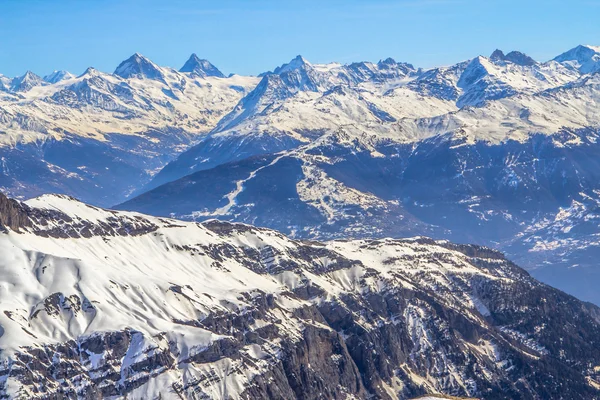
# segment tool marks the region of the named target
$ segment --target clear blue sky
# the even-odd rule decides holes
[[[118,63],[135,52],[140,52],[160,64],[179,68],[192,52],[210,60],[225,73],[256,74],[273,68],[300,53],[313,62],[376,60],[388,57],[426,67],[451,64],[480,54],[488,55],[496,48],[521,50],[540,60],[546,60],[579,44],[600,44],[600,0],[371,0],[367,1],[347,0],[231,0],[209,1],[174,0],[0,0],[0,73],[9,76],[21,75],[28,69],[42,75],[57,69],[66,69],[79,75],[88,65],[111,73]]]

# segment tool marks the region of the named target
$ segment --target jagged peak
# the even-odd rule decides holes
[[[531,66],[537,64],[537,61],[536,61],[531,57],[524,53],[519,51],[512,51],[505,55],[506,60],[522,66]]]
[[[276,74],[280,74],[294,70],[310,68],[312,67],[311,63],[306,60],[303,56],[298,55],[288,63],[276,68],[273,72]]]
[[[114,74],[123,78],[145,78],[163,80],[164,78],[163,74],[159,66],[146,57],[136,52],[132,56],[120,63],[118,67],[115,69]]]
[[[196,74],[203,77],[212,76],[222,78],[226,77],[222,72],[206,59],[202,59],[197,56],[196,53],[192,53],[190,57],[179,71],[180,72]]]
[[[465,68],[465,70],[467,70],[473,68],[484,68],[487,70],[488,67],[491,67],[490,59],[484,56],[481,56],[481,55],[474,58],[468,62]]]
[[[31,71],[27,70],[26,73],[18,77],[14,78],[14,81],[17,82],[36,81],[40,81],[43,79]]]
[[[485,57],[481,56],[477,56],[469,62],[464,70],[461,74],[457,84],[458,87],[464,88],[474,83],[483,77],[490,74],[491,67],[493,69],[492,61]]]
[[[522,52],[518,51],[512,51],[506,54],[502,50],[496,49],[491,55],[489,59],[494,62],[511,62],[511,63],[523,66],[532,66],[538,63],[534,59]]]
[[[140,53],[139,52],[135,52],[133,55],[126,60],[124,61],[128,61],[141,62],[145,61],[149,62],[153,62],[151,60],[144,56]]]
[[[583,45],[579,45],[574,48],[567,51],[554,58],[553,61],[559,62],[577,69],[582,73],[591,73],[600,71],[600,46]]]
[[[395,58],[388,57],[387,59],[381,60],[377,63],[377,68],[382,69],[401,68],[411,70],[415,70],[415,68],[412,64],[404,62],[399,62],[394,59]]]
[[[34,79],[41,78],[38,75],[29,70],[23,75],[22,74],[22,78],[27,79]]]
[[[579,45],[559,55],[552,60],[560,62],[569,61],[580,61],[584,58],[588,58],[593,56],[595,54],[600,54],[600,46],[584,45]]]
[[[42,78],[36,74],[28,70],[24,75],[14,78],[11,83],[11,89],[16,92],[19,91],[23,92],[31,89],[32,87],[41,85],[43,82]]]
[[[386,65],[393,65],[398,64],[395,59],[389,57],[383,60],[380,60],[378,63],[379,66]]]
[[[505,58],[505,55],[503,51],[499,49],[497,49],[490,55],[490,59],[494,61],[498,61],[502,60],[502,62]]]
[[[134,54],[122,62],[121,64],[126,63],[134,63],[147,62],[152,63],[152,61],[138,52],[135,52]]]
[[[88,77],[100,75],[100,71],[99,71],[93,67],[88,67],[82,74],[78,76],[78,78],[83,77]]]

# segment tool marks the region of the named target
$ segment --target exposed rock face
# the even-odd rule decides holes
[[[112,217],[127,227],[133,217],[139,226],[154,226],[153,230],[108,236],[92,229],[89,236],[38,235],[35,220],[20,234],[11,229],[0,236],[0,264],[11,289],[0,291],[0,398],[45,399],[156,398],[167,399],[397,399],[408,399],[429,393],[490,399],[597,398],[600,369],[600,309],[538,282],[495,250],[428,239],[339,241],[325,243],[291,240],[276,231],[215,221],[202,225],[92,208],[69,198],[50,196],[14,206],[28,207],[30,216],[55,210],[46,223],[72,233],[82,220],[93,226]]]
[[[23,227],[29,225],[28,210],[23,204],[15,200],[8,198],[1,193],[0,194],[0,230],[4,230],[7,226],[15,231],[19,231]]]
[[[518,65],[525,66],[532,66],[538,64],[535,60],[529,56],[521,52],[517,51],[512,51],[506,54],[504,54],[501,50],[497,49],[492,54],[489,58],[493,61],[508,61]]]

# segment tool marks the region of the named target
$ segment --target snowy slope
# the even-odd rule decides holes
[[[477,57],[469,62],[446,68],[427,71],[416,70],[410,65],[396,63],[392,60],[378,64],[314,66],[299,56],[290,62],[265,75],[256,90],[240,102],[234,111],[217,125],[215,132],[239,134],[263,131],[270,128],[273,132],[284,132],[302,135],[302,130],[333,129],[337,127],[352,124],[365,130],[385,133],[394,132],[393,123],[403,118],[417,119],[450,114],[465,106],[481,106],[490,101],[514,96],[539,93],[545,90],[560,87],[578,79],[581,74],[555,61],[525,65],[516,64],[505,59],[493,61],[485,57]],[[396,135],[398,140],[407,140],[401,135]],[[486,138],[484,131],[477,137]],[[448,85],[446,90],[439,86]]]
[[[117,398],[279,398],[411,398],[428,392],[477,397],[488,392],[501,397],[558,395],[576,399],[596,395],[594,370],[579,365],[600,365],[597,343],[600,311],[533,280],[498,253],[485,248],[453,245],[428,239],[339,241],[326,243],[293,241],[274,231],[218,222],[199,224],[100,209],[64,196],[49,195],[21,204],[0,198],[0,224],[6,226],[0,236],[0,267],[2,271],[0,327],[1,394],[17,398],[113,396]],[[536,369],[536,375],[524,375],[524,363]],[[551,374],[558,368],[569,370],[558,379]],[[529,385],[514,385],[518,377]],[[556,344],[558,336],[570,339]]]
[[[101,206],[113,206],[154,188],[133,208],[150,213],[200,219],[215,217],[272,227],[300,237],[379,236],[432,235],[502,247],[530,269],[542,263],[566,269],[571,265],[592,265],[597,241],[582,237],[590,232],[583,215],[573,225],[587,227],[564,234],[581,244],[574,252],[535,243],[561,243],[551,229],[541,229],[537,238],[522,243],[513,235],[530,233],[585,196],[595,198],[598,114],[598,74],[581,66],[596,61],[594,46],[580,46],[549,62],[533,62],[526,55],[514,52],[481,56],[450,66],[424,70],[389,59],[378,62],[314,64],[300,56],[260,77],[222,77],[203,60],[192,56],[183,72],[159,66],[138,53],[125,61],[114,75],[90,69],[83,75],[52,84],[30,77],[24,81],[35,83],[26,92],[11,89],[14,78],[0,77],[0,122],[0,190],[25,199],[50,192],[67,194]],[[597,303],[597,292],[562,286],[565,290]],[[574,282],[586,284],[592,269],[585,267]],[[523,196],[523,204],[510,204],[516,193]],[[339,143],[326,143],[340,132],[345,132]],[[547,281],[562,285],[567,279]]]
[[[469,138],[469,142],[483,141],[493,143],[500,143],[508,140],[525,141],[533,134],[554,134],[562,128],[600,127],[599,115],[596,111],[599,105],[600,95],[598,83],[600,78],[597,74],[583,76],[575,81],[531,94],[524,93],[486,103],[479,107],[465,107],[458,111],[429,118],[409,119],[401,121],[398,128],[404,136],[418,140],[442,134],[452,133]]]

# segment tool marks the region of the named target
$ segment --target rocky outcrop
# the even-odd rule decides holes
[[[156,225],[141,217],[135,216],[117,218],[111,211],[103,220],[89,220],[81,218],[74,218],[65,213],[52,208],[42,209],[29,207],[26,203],[20,202],[14,199],[9,199],[0,192],[0,229],[9,228],[16,232],[29,231],[43,237],[66,238],[90,238],[96,236],[136,236],[152,232],[158,229]],[[68,196],[52,195],[51,197],[68,201],[77,201],[73,198]],[[102,212],[101,208],[85,205],[90,210]]]
[[[15,231],[19,231],[22,227],[30,226],[30,222],[28,216],[28,209],[21,203],[13,199],[9,199],[0,192],[0,230],[5,230],[7,227]]]

